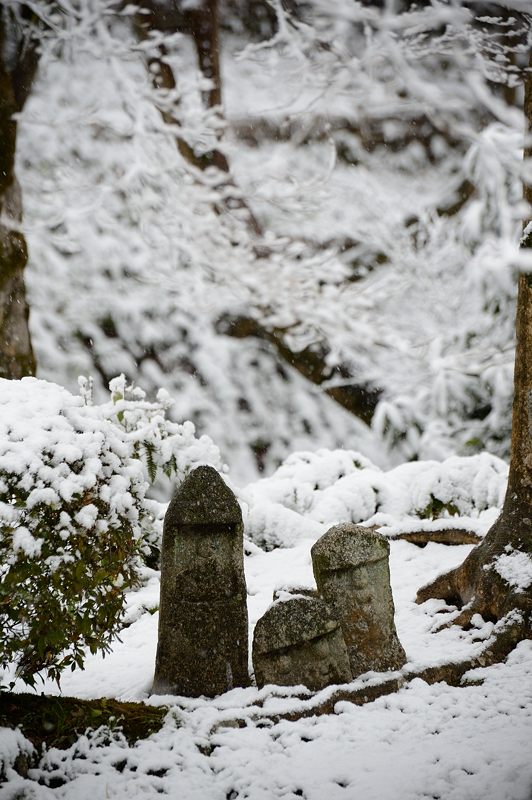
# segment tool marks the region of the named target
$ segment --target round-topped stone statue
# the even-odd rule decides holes
[[[339,623],[333,616],[324,601],[315,596],[296,595],[285,600],[277,600],[257,623],[253,641],[253,662],[256,680],[259,688],[267,684],[290,686],[301,684],[312,690],[318,690],[331,684],[346,683],[352,679],[346,647]]]
[[[400,669],[406,661],[406,655],[397,635],[394,620],[394,606],[390,584],[389,561],[389,543],[385,538],[371,529],[345,522],[332,528],[315,543],[311,550],[314,574],[319,593],[324,599],[341,625],[348,652],[353,678],[369,670],[383,671]]]

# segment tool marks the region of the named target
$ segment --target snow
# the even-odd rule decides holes
[[[168,420],[165,415],[173,403],[163,390],[155,403],[149,403],[140,387],[128,386],[122,374],[111,382],[112,400],[100,405],[95,405],[82,379],[82,395],[74,395],[56,384],[34,378],[24,378],[20,381],[0,380],[0,519],[15,530],[13,548],[34,556],[39,550],[39,540],[33,537],[32,530],[39,528],[41,511],[63,508],[59,516],[60,536],[66,540],[74,528],[89,531],[96,528],[104,533],[121,518],[132,522],[136,537],[143,535],[140,527],[150,524],[152,541],[161,538],[160,513],[153,501],[146,500],[146,490],[160,471],[171,474],[180,481],[192,466],[207,462],[224,471],[219,450],[207,436],[196,437],[194,425],[189,421],[179,425]],[[88,495],[82,508],[74,511],[76,499]],[[106,514],[101,515],[96,501],[105,504]],[[22,495],[24,499],[23,507],[18,501]]]
[[[40,554],[42,545],[42,539],[36,539],[26,527],[20,524],[16,529],[13,535],[13,549],[15,552],[22,551],[29,557],[35,557]]]
[[[104,731],[88,732],[66,751],[51,748],[24,779],[10,768],[17,748],[26,746],[21,735],[3,732],[0,744],[6,763],[7,782],[0,792],[2,800],[23,796],[38,800],[152,797],[160,793],[186,800],[245,798],[251,800],[349,798],[365,797],[369,800],[478,800],[528,800],[532,777],[528,745],[532,713],[532,643],[523,641],[503,664],[469,672],[459,688],[412,679],[394,693],[362,706],[339,700],[330,716],[312,716],[311,709],[333,695],[336,687],[329,687],[313,697],[304,687],[237,688],[215,699],[149,696],[157,642],[159,572],[144,567],[140,589],[129,592],[123,631],[108,655],[87,654],[84,670],[63,675],[61,692],[83,698],[112,697],[169,706],[162,730],[131,746],[119,732],[110,737]],[[281,598],[292,588],[314,588],[310,547],[329,523],[312,520],[315,495],[333,489],[347,479],[366,475],[367,485],[386,485],[396,509],[411,509],[412,499],[421,496],[411,487],[423,485],[423,503],[427,491],[441,491],[446,499],[456,499],[469,514],[498,513],[496,506],[478,512],[488,498],[500,498],[498,480],[504,481],[505,465],[487,455],[441,463],[413,464],[384,473],[353,451],[293,454],[274,476],[238,490],[251,504],[280,511],[269,519],[280,526],[283,547],[265,550],[246,539],[245,558],[251,645],[253,627],[272,602],[274,591]],[[435,631],[457,614],[456,610],[435,599],[418,606],[413,600],[419,586],[462,562],[472,546],[446,546],[432,542],[422,549],[405,541],[391,541],[390,565],[397,631],[409,658],[403,672],[471,658],[479,654],[497,627],[477,617],[468,631],[451,626]],[[496,567],[514,585],[524,585],[528,567],[515,551],[500,558]],[[367,673],[345,688],[368,687],[383,680],[377,673]],[[271,720],[273,716],[300,711],[311,715],[296,721]],[[40,690],[57,695],[56,685],[46,680]],[[458,517],[453,521],[469,527],[473,517]],[[284,522],[298,519],[298,535]],[[454,520],[427,520],[440,526]],[[330,504],[331,514],[336,521],[337,506]],[[15,690],[27,689],[19,680]],[[55,788],[44,785],[53,778]]]
[[[83,735],[68,751],[50,750],[26,780],[12,772],[0,796],[4,800],[18,796],[80,800],[111,798],[152,797],[159,793],[186,800],[246,798],[251,800],[349,798],[364,796],[368,800],[413,800],[436,797],[446,800],[528,800],[532,777],[528,746],[532,712],[532,643],[523,641],[503,664],[470,672],[463,687],[451,687],[442,683],[431,686],[416,678],[397,692],[360,707],[341,700],[332,715],[271,723],[269,716],[309,707],[309,692],[282,687],[236,689],[212,700],[202,698],[148,697],[155,657],[157,614],[143,612],[123,633],[108,657],[88,656],[85,671],[64,676],[63,693],[86,697],[112,696],[170,706],[162,730],[133,746],[117,735],[110,741],[101,733]],[[391,565],[399,634],[407,650],[410,667],[445,662],[470,656],[482,643],[482,630],[465,633],[451,628],[436,634],[429,632],[436,616],[430,603],[420,607],[411,602],[417,585],[438,570],[459,563],[470,548],[429,545],[422,550],[406,542],[393,542]],[[308,545],[296,548],[256,552],[246,558],[250,614],[252,624],[271,602],[272,588],[284,579],[310,583],[311,571]],[[151,571],[143,588],[130,595],[130,607],[151,606],[157,599],[157,574]],[[36,782],[60,777],[66,784],[51,789]],[[352,688],[376,681],[369,675],[352,683]],[[325,689],[315,699],[324,700],[333,690]],[[48,683],[46,691],[54,694],[58,689]]]
[[[479,68],[468,46],[456,56],[450,39],[424,58],[390,36],[389,22],[379,31],[379,11],[346,4],[313,4],[320,29],[336,46],[315,49],[311,25],[291,30],[291,39],[274,47],[245,47],[245,36],[223,36],[222,61],[225,128],[222,146],[242,194],[261,223],[272,258],[256,259],[246,231],[211,211],[212,188],[197,186],[179,158],[172,136],[157,115],[148,77],[124,26],[117,33],[102,25],[88,42],[86,30],[59,58],[52,48],[43,48],[39,76],[18,124],[17,170],[24,194],[24,223],[30,259],[26,277],[32,313],[30,318],[40,375],[72,388],[79,373],[95,374],[95,393],[106,391],[106,379],[122,371],[152,390],[164,385],[176,398],[175,419],[189,419],[213,438],[241,484],[277,466],[290,450],[348,445],[369,452],[368,441],[373,439],[371,459],[385,467],[413,457],[424,459],[488,450],[507,456],[512,381],[514,317],[516,246],[522,210],[520,138],[523,124],[515,108],[496,109],[497,124],[479,126],[494,95],[470,79]],[[263,340],[234,340],[214,330],[221,316],[246,313],[266,327],[286,329],[290,346],[317,345],[327,351],[331,367],[343,362],[354,377],[385,391],[371,433],[355,422],[320,389],[311,389]],[[198,114],[197,79],[188,36],[167,54],[179,80],[176,117],[190,144],[203,152],[218,123],[212,114]],[[426,114],[441,131],[425,149],[411,138],[410,121]],[[465,178],[474,180],[477,190],[458,214],[444,218],[435,210],[455,201]],[[406,15],[416,30],[432,30],[440,9]],[[360,37],[345,20],[368,14],[376,35]],[[368,149],[365,145],[373,125],[384,129],[384,145]],[[256,130],[256,145],[238,133],[242,126]],[[394,81],[387,75],[388,51],[394,56]],[[93,17],[83,23],[92,31]]]
[[[22,734],[18,729],[14,730],[7,728],[0,728],[0,780],[13,765],[19,755],[24,754],[32,754],[34,750],[33,745]]]
[[[521,592],[528,588],[532,583],[532,560],[528,553],[515,550],[511,552],[499,555],[493,564],[493,568],[506,580],[508,584]]]
[[[513,716],[501,696],[503,676],[494,672],[482,687],[452,689],[441,684],[431,687],[418,680],[395,695],[360,709],[344,702],[337,705],[336,715],[262,727],[250,724],[240,728],[219,723],[230,716],[232,707],[201,706],[178,713],[179,728],[171,715],[164,729],[141,747],[129,748],[119,741],[96,752],[91,742],[82,741],[63,756],[51,751],[48,760],[56,765],[58,774],[68,773],[73,780],[63,790],[43,791],[41,796],[77,798],[154,796],[159,792],[188,800],[246,797],[256,800],[302,796],[312,800],[356,798],[362,796],[371,800],[436,797],[454,800],[476,800],[481,797],[503,800],[527,800],[532,771],[523,746],[519,757],[514,753],[515,741],[526,741],[531,713],[522,707]],[[504,676],[515,690],[526,675],[526,645],[515,652]],[[112,765],[125,763],[121,773]],[[199,750],[213,749],[210,756]]]
[[[357,450],[322,450],[293,453],[271,476],[235,489],[243,510],[250,647],[255,625],[275,598],[282,601],[298,590],[315,588],[310,551],[312,545],[333,523],[355,521],[374,526],[390,539],[390,569],[397,631],[409,659],[402,672],[390,674],[404,681],[400,690],[361,707],[339,700],[330,716],[312,716],[313,708],[332,697],[338,687],[328,687],[314,696],[304,687],[237,688],[217,698],[150,697],[157,641],[160,572],[142,566],[140,587],[127,592],[123,629],[107,655],[87,653],[84,669],[63,674],[60,689],[47,678],[35,690],[87,698],[111,697],[168,706],[169,712],[160,731],[132,746],[118,733],[86,731],[68,751],[49,749],[23,779],[13,768],[14,758],[30,746],[19,732],[0,730],[0,754],[6,779],[1,800],[23,796],[38,800],[149,797],[161,793],[187,800],[245,798],[250,800],[348,798],[363,796],[370,800],[423,800],[428,797],[461,800],[527,800],[532,778],[526,735],[532,721],[532,643],[523,641],[504,664],[469,672],[460,687],[403,679],[410,672],[476,657],[506,621],[495,624],[476,616],[467,632],[450,624],[459,611],[435,599],[417,606],[416,589],[464,560],[472,545],[446,546],[430,540],[430,533],[451,527],[484,534],[499,512],[507,478],[506,463],[488,454],[406,464],[384,471]],[[114,404],[94,406],[55,385],[33,379],[3,383],[3,466],[6,483],[32,476],[28,484],[28,506],[55,504],[66,482],[69,494],[91,484],[106,469],[105,501],[122,515],[132,514],[136,504],[127,487],[142,474],[131,449],[137,437],[157,431],[169,448],[162,464],[174,454],[177,463],[214,453],[212,443],[195,440],[193,425],[166,427],[139,390],[126,391],[124,382],[113,382]],[[524,590],[532,580],[531,560],[525,553],[509,550],[492,565],[515,589]],[[2,503],[4,518],[14,528],[13,547],[33,557],[42,545],[18,519],[14,505]],[[88,530],[100,522],[97,505],[89,502],[73,518],[63,511],[58,519],[65,540],[74,524]],[[425,530],[430,542],[423,548],[393,537],[400,531]],[[343,689],[367,688],[384,680],[382,675],[368,672]],[[145,500],[151,509],[159,532],[164,505]],[[289,713],[304,713],[306,717],[293,722],[271,719]],[[49,569],[57,569],[63,555],[49,557]],[[6,685],[15,676],[11,667],[0,680]],[[117,442],[114,450],[101,450],[105,439]],[[28,690],[19,678],[14,690]]]
[[[384,472],[359,453],[347,450],[331,451],[322,449],[312,453],[294,453],[269,477],[251,484],[239,493],[243,508],[247,533],[254,542],[266,547],[291,546],[304,539],[316,537],[334,524],[347,521],[378,526],[381,533],[390,537],[403,532],[461,529],[470,531],[482,537],[494,521],[502,502],[506,485],[507,467],[503,461],[487,453],[466,457],[452,457],[441,462],[425,461],[404,464]]]
[[[273,41],[242,48],[242,37],[223,37],[225,137],[218,144],[229,158],[236,184],[264,227],[269,258],[260,258],[237,216],[213,213],[215,187],[192,179],[176,149],[173,132],[160,120],[138,46],[124,25],[98,18],[99,3],[81,3],[59,48],[44,38],[39,75],[18,123],[17,169],[24,195],[24,228],[30,256],[26,277],[39,374],[69,388],[33,379],[0,382],[0,523],[13,532],[12,551],[28,559],[39,555],[43,543],[31,525],[48,512],[87,495],[83,509],[59,513],[57,553],[46,558],[51,572],[73,556],[66,547],[73,532],[105,534],[112,520],[137,522],[140,508],[151,544],[159,545],[164,505],[144,495],[153,472],[179,481],[195,464],[211,463],[225,475],[244,511],[250,643],[255,625],[275,597],[315,586],[309,548],[328,527],[346,520],[374,527],[390,539],[390,564],[397,630],[409,660],[402,673],[473,658],[502,626],[475,616],[468,631],[449,625],[459,612],[438,600],[415,604],[416,589],[464,561],[471,545],[445,546],[429,539],[443,530],[464,530],[483,537],[500,512],[507,476],[507,464],[482,449],[508,454],[512,378],[516,266],[530,271],[530,257],[516,250],[522,207],[521,115],[479,79],[486,48],[473,47],[463,26],[470,13],[441,3],[399,15],[343,0],[335,4],[312,1],[313,23],[289,25],[281,3],[274,2],[282,27]],[[140,588],[128,593],[124,627],[107,656],[87,653],[85,669],[63,675],[62,692],[83,698],[110,697],[169,706],[162,730],[134,745],[103,730],[83,732],[70,749],[47,751],[24,779],[13,770],[15,758],[32,747],[19,731],[0,729],[0,799],[73,800],[167,796],[181,800],[527,800],[531,797],[532,643],[522,641],[503,664],[469,671],[459,687],[409,680],[396,692],[360,707],[341,699],[329,716],[312,716],[316,704],[334,696],[335,686],[313,696],[303,687],[238,688],[215,699],[149,696],[156,652],[160,575],[142,566]],[[313,389],[262,340],[235,341],[215,329],[220,317],[247,314],[266,328],[284,330],[290,348],[323,347],[330,369],[344,363],[356,379],[384,390],[370,429],[343,411],[324,392],[338,376]],[[179,81],[176,120],[192,146],[204,153],[222,120],[200,109],[189,41],[179,37],[166,56]],[[517,592],[532,584],[532,564],[527,554],[511,549],[489,565]],[[411,123],[426,115],[443,136],[400,144]],[[465,178],[474,184],[474,193],[454,215],[438,211],[456,201]],[[264,124],[274,131],[247,145],[238,128]],[[423,549],[394,537],[422,530],[430,541]],[[371,672],[350,683],[350,690],[376,685],[383,677]],[[157,402],[126,383],[125,374],[144,382]],[[96,384],[82,378],[79,397],[72,393],[79,372],[97,372]],[[383,144],[367,148],[375,122],[384,131]],[[310,714],[297,722],[273,720],[291,711]],[[57,695],[59,688],[47,679],[36,690]],[[23,495],[28,519],[13,498],[13,490]],[[452,37],[439,36],[451,23],[457,26]],[[168,485],[157,484],[158,497],[169,495]],[[15,673],[8,668],[0,680],[7,685]]]

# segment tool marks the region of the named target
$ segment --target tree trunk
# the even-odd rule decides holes
[[[21,111],[29,93],[38,62],[35,43],[21,35],[8,11],[4,10],[0,15],[0,378],[16,379],[35,374],[36,365],[29,330],[29,309],[26,299],[24,272],[27,261],[27,249],[24,236],[20,229],[22,214],[21,191],[15,175],[15,161],[17,125],[13,115]]]
[[[456,623],[467,625],[473,614],[479,613],[486,619],[498,620],[516,608],[520,613],[525,637],[531,638],[532,586],[524,580],[521,586],[506,580],[497,569],[509,560],[529,564],[532,557],[532,273],[520,274],[516,315],[516,352],[515,359],[511,454],[508,486],[501,514],[480,545],[475,548],[461,566],[418,591],[417,603],[436,596],[464,608]],[[525,113],[527,136],[524,157],[532,164],[532,73],[528,72],[525,82]],[[531,220],[525,220],[522,247],[532,249]],[[524,184],[524,199],[532,206],[532,184]],[[532,53],[529,64],[532,70]]]
[[[202,0],[190,9],[182,10],[176,5],[172,7],[150,0],[142,0],[143,13],[135,17],[135,30],[139,39],[144,40],[154,31],[170,33],[178,31],[192,37],[198,60],[198,65],[204,77],[210,81],[212,86],[201,95],[206,108],[214,108],[222,105],[222,84],[220,63],[218,0]],[[259,224],[251,209],[239,191],[230,173],[230,165],[224,153],[217,147],[205,153],[197,154],[187,140],[180,136],[176,136],[176,144],[181,155],[189,165],[198,171],[198,176],[208,168],[215,167],[220,173],[220,179],[216,187],[220,192],[221,199],[215,206],[215,212],[235,214],[243,220],[253,235],[260,236],[262,232]],[[177,85],[174,74],[166,59],[167,51],[164,44],[159,44],[156,49],[147,59],[154,89],[175,92]],[[178,126],[176,118],[168,109],[161,109],[161,116],[167,124]]]

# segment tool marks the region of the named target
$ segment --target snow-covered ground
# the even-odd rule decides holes
[[[64,675],[62,693],[83,698],[114,697],[170,707],[162,730],[131,747],[118,735],[110,742],[97,733],[82,736],[68,751],[48,750],[39,768],[31,770],[26,780],[8,768],[9,781],[0,790],[1,800],[19,798],[89,800],[138,797],[151,798],[161,794],[181,800],[294,800],[299,796],[311,800],[423,800],[530,800],[532,787],[532,766],[529,741],[532,728],[532,643],[523,641],[503,664],[469,672],[460,688],[440,683],[431,686],[416,678],[397,692],[362,706],[338,701],[333,715],[313,716],[296,721],[271,721],[269,717],[306,708],[316,699],[300,686],[297,690],[275,687],[236,689],[212,700],[148,696],[153,675],[157,635],[159,574],[146,569],[143,588],[129,595],[127,625],[107,658],[88,656],[84,670]],[[398,633],[408,655],[407,669],[462,660],[477,654],[492,633],[494,624],[481,622],[468,633],[452,627],[434,633],[436,626],[452,618],[453,611],[435,600],[418,607],[414,601],[416,590],[439,573],[459,564],[470,550],[470,545],[448,546],[431,542],[424,549],[404,541],[392,541],[390,563]],[[310,547],[327,525],[313,521],[307,536],[300,536],[294,546],[265,551],[249,540],[245,549],[251,637],[254,624],[269,606],[275,588],[313,584]],[[242,493],[248,497],[282,495],[281,483],[305,464],[298,459],[278,476],[259,482]],[[6,760],[17,751],[14,732],[3,731],[0,748]],[[58,688],[49,681],[37,689],[57,694]],[[66,781],[53,789],[44,784],[52,777]],[[331,695],[331,688],[322,691],[317,700]],[[363,685],[360,677],[351,686]]]
[[[400,533],[460,529],[482,538],[496,517],[505,491],[506,464],[487,454],[395,465],[406,457],[438,459],[487,447],[506,453],[512,385],[515,247],[521,218],[521,117],[505,108],[494,125],[476,131],[490,94],[460,68],[466,53],[438,73],[429,60],[408,90],[378,71],[379,36],[365,36],[359,48],[341,24],[334,35],[348,58],[341,70],[331,48],[312,49],[312,61],[290,46],[244,49],[239,37],[223,37],[222,58],[226,127],[223,145],[238,185],[268,235],[272,259],[256,259],[247,233],[213,213],[210,196],[192,180],[178,158],[174,138],[154,107],[147,73],[123,35],[113,40],[104,25],[70,55],[43,52],[39,76],[19,124],[17,155],[30,260],[26,275],[40,375],[73,387],[79,373],[101,373],[96,399],[105,391],[106,378],[123,372],[152,389],[163,385],[176,396],[175,420],[191,419],[220,446],[221,454],[205,440],[198,451],[192,428],[154,421],[154,414],[115,434],[123,447],[162,441],[161,468],[180,455],[177,472],[198,462],[227,463],[244,516],[250,634],[278,588],[313,585],[310,546],[330,526],[344,520],[378,527],[389,538],[397,630],[408,657],[407,671],[474,657],[492,636],[494,624],[478,619],[469,632],[451,627],[435,632],[456,613],[437,601],[415,605],[416,589],[463,560],[472,545],[419,547],[393,538]],[[309,709],[332,693],[275,687],[236,689],[214,700],[150,696],[157,639],[159,573],[145,568],[143,587],[129,594],[124,629],[107,657],[87,655],[85,669],[63,675],[62,693],[83,698],[110,697],[169,706],[163,729],[135,745],[101,732],[86,733],[67,751],[50,750],[24,780],[10,766],[27,743],[19,732],[0,728],[0,770],[7,773],[0,800],[64,798],[70,800],[167,796],[188,800],[532,800],[532,644],[523,641],[503,664],[471,671],[460,688],[413,679],[397,692],[362,706],[338,701],[334,714],[274,722],[272,717]],[[263,340],[234,340],[217,332],[219,319],[244,311],[268,327],[289,331],[295,351],[312,343],[324,346],[332,362],[350,364],[353,373],[385,391],[370,431],[280,361]],[[3,412],[4,444],[13,440],[32,458],[17,465],[10,449],[0,470],[38,476],[57,452],[57,474],[45,473],[64,487],[65,438],[36,440],[54,425],[37,425],[32,401],[29,426],[18,429]],[[185,106],[194,92],[190,41],[174,53],[185,132],[202,146],[215,134],[211,122]],[[415,141],[400,145],[404,125],[436,110],[459,143],[455,148],[433,135],[429,151]],[[511,586],[524,589],[532,582],[531,561],[525,554],[507,552],[493,565]],[[460,211],[447,217],[435,211],[453,203],[464,179],[477,190]],[[364,123],[388,119],[382,146],[365,147]],[[292,450],[315,450],[290,456],[272,476],[250,483],[262,468],[268,473]],[[70,413],[109,427],[75,401]],[[160,535],[160,515],[150,506],[154,539]],[[30,557],[33,540],[22,542],[19,524],[17,547]],[[352,450],[317,450],[340,446],[361,449],[373,463]],[[35,691],[59,692],[48,680]],[[355,679],[352,689],[378,677]],[[108,405],[113,420],[121,406]]]
[[[217,698],[150,697],[157,640],[160,573],[143,565],[140,588],[128,592],[124,626],[107,657],[87,654],[84,671],[64,672],[62,693],[83,698],[111,697],[166,706],[170,710],[160,731],[134,745],[100,730],[83,734],[69,750],[50,749],[24,779],[12,768],[18,752],[32,747],[19,731],[0,729],[0,771],[8,777],[0,791],[0,800],[62,798],[73,800],[142,797],[147,799],[161,793],[180,800],[344,799],[391,800],[479,800],[529,800],[532,781],[528,736],[532,719],[532,644],[523,641],[504,664],[471,671],[460,688],[405,677],[424,668],[477,657],[494,632],[494,624],[475,616],[470,631],[451,626],[436,632],[458,612],[435,599],[416,606],[416,591],[435,576],[461,563],[473,545],[446,546],[431,540],[423,549],[396,536],[419,531],[430,538],[450,529],[481,539],[496,518],[505,493],[507,465],[491,454],[409,463],[384,471],[355,450],[321,450],[291,454],[271,476],[234,489],[243,511],[250,642],[256,622],[270,606],[275,590],[314,586],[310,547],[332,524],[354,522],[376,527],[390,539],[390,567],[398,633],[407,653],[401,690],[362,706],[337,700],[333,715],[317,716],[311,712],[337,690],[332,686],[313,696],[303,687],[237,688]],[[173,464],[177,483],[198,463],[221,465],[217,448],[208,438],[196,439],[192,424],[178,425],[165,420],[165,394],[152,404],[120,378],[111,383],[112,399],[102,405],[92,405],[86,381],[78,398],[59,386],[34,379],[7,382],[2,389],[0,522],[15,530],[12,549],[5,550],[4,566],[17,565],[17,559],[39,558],[37,573],[44,574],[45,556],[57,535],[64,550],[76,521],[88,537],[86,516],[67,506],[66,490],[81,480],[131,511],[131,520],[150,518],[149,540],[159,545],[164,505],[144,498],[150,472],[142,444],[151,443],[151,467]],[[492,565],[515,590],[526,590],[532,581],[532,563],[527,554],[508,551]],[[50,504],[56,504],[63,498],[57,530],[41,525]],[[351,682],[349,691],[382,681],[384,676],[372,672]],[[122,474],[138,476],[139,489],[126,503],[127,482],[116,483]],[[103,441],[113,444],[116,457],[110,462],[94,457]],[[49,679],[35,689],[57,695],[59,687]],[[53,571],[68,564],[52,553]],[[304,713],[306,718],[290,722],[282,716]],[[14,674],[8,670],[0,684],[8,685]],[[72,514],[66,534],[64,517],[69,508]],[[19,680],[14,688],[21,692],[29,688]],[[24,511],[41,508],[35,518]],[[30,614],[40,617],[38,602]]]

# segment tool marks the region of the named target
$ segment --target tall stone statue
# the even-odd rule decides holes
[[[235,687],[249,685],[247,596],[243,565],[243,528],[240,508],[234,495],[213,467],[203,466],[192,471],[176,492],[168,508],[164,522],[161,565],[161,583],[159,632],[153,692],[157,694],[169,693],[190,696],[215,696]]]
[[[400,669],[406,661],[406,656],[397,635],[394,620],[394,607],[390,583],[389,563],[389,543],[385,538],[371,529],[349,523],[345,523],[332,528],[315,543],[311,550],[314,574],[319,592],[341,625],[348,652],[353,678],[369,670],[383,671]]]

